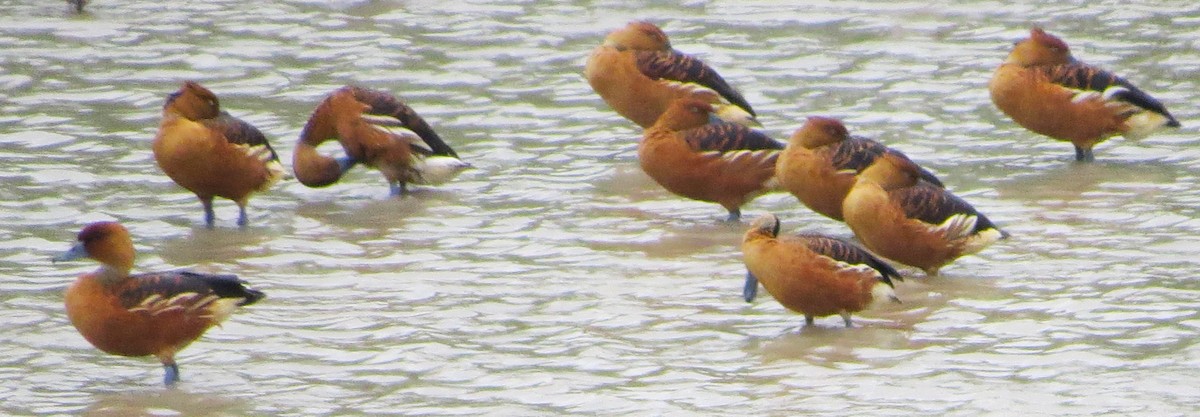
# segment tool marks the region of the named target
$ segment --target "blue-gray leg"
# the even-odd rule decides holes
[[[391,196],[396,197],[400,197],[406,194],[407,192],[406,184],[403,182],[391,182],[390,185]]]
[[[755,298],[757,293],[758,285],[758,280],[751,272],[747,271],[743,291],[743,295],[746,302],[752,302]]]
[[[239,204],[239,217],[237,221],[237,226],[244,228],[247,226],[248,222],[247,214],[245,206]]]
[[[164,384],[169,387],[174,386],[180,379],[179,370],[177,364],[173,362],[163,364],[165,374],[164,377]]]
[[[208,198],[200,197],[203,205],[205,222],[207,228],[214,228],[215,217],[213,209],[213,197],[206,197]]]
[[[740,209],[736,209],[729,211],[729,215],[726,219],[727,222],[736,222],[740,221],[741,213],[740,214]]]

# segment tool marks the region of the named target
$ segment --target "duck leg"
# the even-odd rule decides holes
[[[404,182],[397,181],[390,184],[391,196],[396,197],[401,197],[407,194],[407,188]]]
[[[164,385],[171,387],[180,381],[180,376],[178,367],[173,358],[163,362],[164,372]]]
[[[725,221],[728,222],[736,222],[740,221],[741,213],[739,208],[734,208],[736,209],[729,210],[729,214]]]
[[[1091,147],[1085,148],[1079,145],[1075,145],[1076,161],[1083,162],[1094,162],[1094,156]]]
[[[210,229],[214,228],[215,217],[213,209],[213,196],[202,197],[199,197],[202,202],[203,207],[204,211],[204,218],[206,227]]]

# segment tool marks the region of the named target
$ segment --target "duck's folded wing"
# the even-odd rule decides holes
[[[796,237],[804,240],[807,247],[814,252],[838,262],[844,263],[851,267],[865,266],[875,270],[879,274],[878,280],[893,286],[892,279],[903,281],[903,278],[897,270],[879,258],[857,245],[841,239],[821,235],[809,234],[801,234]]]
[[[752,116],[757,115],[743,96],[731,86],[712,68],[696,57],[673,51],[639,51],[636,56],[637,66],[640,71],[649,78],[657,80],[662,79],[685,83],[694,83],[713,90],[732,104],[742,108]]]
[[[946,235],[950,239],[965,238],[973,234],[990,229],[999,229],[988,219],[967,202],[943,189],[930,184],[921,183],[916,186],[901,189],[891,192],[892,198],[898,202],[903,208],[907,217],[920,220]]]
[[[1106,100],[1115,100],[1130,104],[1143,109],[1164,115],[1174,120],[1162,103],[1141,90],[1125,79],[1102,69],[1082,63],[1077,62],[1069,64],[1047,67],[1042,69],[1051,82],[1066,88],[1080,92],[1076,99],[1086,98],[1091,95],[1097,95]]]
[[[784,144],[773,139],[761,132],[739,124],[723,122],[715,122],[693,129],[687,130],[684,134],[684,139],[692,149],[701,152],[729,152],[743,150],[779,150],[785,148]]]
[[[258,153],[266,154],[262,159],[269,161],[278,161],[278,156],[262,132],[247,122],[223,111],[215,118],[200,121],[214,133],[223,136],[227,142],[236,145],[244,145]]]
[[[244,282],[234,275],[221,275],[205,274],[187,271],[168,271],[135,275],[118,289],[122,306],[133,312],[143,312],[153,315],[174,311],[198,311],[221,299],[237,299],[237,305],[249,305],[264,297],[264,293],[246,287]]]

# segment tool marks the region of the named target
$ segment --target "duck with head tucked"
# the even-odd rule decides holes
[[[157,164],[176,183],[194,193],[203,203],[206,227],[212,228],[214,224],[213,199],[219,197],[233,200],[239,207],[238,226],[247,226],[246,205],[251,194],[265,190],[287,174],[276,154],[260,130],[220,109],[218,98],[211,91],[195,82],[186,81],[178,91],[169,95],[163,107],[163,118],[153,145],[153,151]]]
[[[936,275],[941,267],[964,255],[975,253],[1009,235],[999,229],[986,217],[965,201],[946,190],[923,179],[920,168],[905,156],[894,152],[888,152],[879,157],[867,169],[863,170],[843,202],[844,220],[865,247],[880,256],[924,270],[930,276]]]
[[[652,126],[675,99],[688,97],[703,100],[714,106],[714,113],[724,120],[754,126],[758,125],[754,111],[744,97],[732,87],[713,69],[697,58],[673,49],[667,35],[652,22],[634,21],[608,34],[604,41],[588,58],[585,69],[585,76],[592,87],[617,113],[644,128]]]
[[[776,173],[780,184],[800,201],[815,212],[839,221],[843,220],[842,205],[844,198],[854,184],[858,174],[884,153],[899,152],[871,139],[848,135],[848,131],[841,121],[833,118],[813,116],[794,132],[777,162]],[[921,178],[931,184],[942,187],[940,180],[931,172],[920,167],[919,174]]]
[[[1159,101],[1136,87],[1125,79],[1105,70],[1086,64],[1074,58],[1065,42],[1039,28],[1032,28],[1029,38],[1016,42],[1008,57],[996,70],[989,84],[990,95],[996,106],[1020,125],[1032,131],[1058,140],[1071,142],[1074,146],[1077,161],[1094,161],[1093,146],[1119,134],[1130,140],[1141,139],[1165,127],[1178,128],[1180,124]]]
[[[775,177],[775,162],[783,145],[760,132],[738,124],[714,121],[714,107],[705,101],[688,98],[675,101],[655,124],[646,130],[638,148],[639,162],[644,171],[659,184],[672,193],[695,200],[718,203],[729,212],[727,221],[738,221],[741,215],[740,206],[764,193],[779,190]]]
[[[741,248],[747,272],[743,294],[746,302],[751,302],[756,298],[759,282],[782,305],[805,316],[806,325],[813,326],[815,317],[841,315],[846,327],[852,327],[851,314],[866,309],[875,301],[887,299],[898,302],[892,280],[903,281],[902,276],[891,266],[855,244],[837,238],[816,234],[801,234],[790,236],[780,236],[780,221],[774,214],[767,214],[755,220],[744,236]]]
[[[358,164],[378,169],[388,182],[393,196],[401,196],[407,193],[407,184],[436,185],[449,181],[471,165],[459,159],[457,153],[436,134],[433,130],[414,110],[386,92],[353,86],[346,86],[335,91],[319,104],[302,131],[293,156],[293,168],[297,179],[308,187],[323,187],[337,182],[348,169]],[[338,140],[346,156],[336,158],[320,154],[316,147],[327,140]]]
[[[170,387],[181,379],[174,355],[197,339],[209,328],[224,321],[239,307],[253,304],[264,297],[264,293],[246,287],[245,282],[232,275],[215,275],[184,271],[153,272],[131,275],[135,252],[130,236],[125,228],[116,222],[97,222],[84,227],[70,250],[54,258],[55,263],[87,257],[100,262],[100,268],[93,272],[82,275],[65,292],[66,313],[74,326],[95,348],[114,355],[137,357],[153,355],[159,359],[164,368],[164,383]]]

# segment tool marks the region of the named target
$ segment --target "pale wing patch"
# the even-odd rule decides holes
[[[1117,114],[1127,117],[1125,122],[1127,130],[1121,135],[1128,139],[1135,140],[1144,138],[1163,128],[1169,123],[1169,119],[1163,115],[1146,109],[1129,102],[1124,101],[1116,97],[1119,94],[1129,92],[1128,88],[1119,85],[1110,87],[1102,92],[1068,89],[1075,93],[1071,101],[1076,104],[1094,99],[1103,101],[1105,107]]]
[[[248,156],[263,163],[268,172],[268,181],[259,189],[266,189],[280,179],[291,176],[279,161],[277,157],[267,145],[255,145],[239,144],[234,146]]]
[[[1074,93],[1071,100],[1072,103],[1077,104],[1093,99],[1100,99],[1103,97],[1100,92],[1093,91],[1089,90],[1081,90],[1066,88]]]
[[[421,139],[420,135],[412,131],[402,125],[391,125],[391,123],[381,123],[371,122],[370,125],[378,131],[390,135],[391,139],[396,139],[402,141],[407,144],[419,147],[427,152],[433,152],[433,147],[425,143],[425,139]],[[396,120],[395,117],[390,117],[378,116],[387,119]],[[362,115],[362,119],[366,120],[369,122],[372,120],[367,120],[367,115]]]
[[[949,217],[940,225],[935,227],[931,227],[931,231],[935,233],[942,234],[946,240],[953,242],[970,238],[978,220],[978,216],[963,213],[959,213]]]
[[[204,295],[194,292],[184,292],[169,298],[165,298],[159,294],[152,294],[133,307],[127,310],[132,313],[146,313],[153,316],[171,312],[180,312],[200,318],[212,318],[212,312],[208,307],[221,298],[212,294]]]
[[[686,94],[694,96],[698,98],[703,98],[711,101],[720,100],[721,97],[719,93],[710,88],[697,83],[683,82],[675,80],[660,79],[660,83],[671,89],[683,92]],[[721,100],[722,103],[728,103],[722,100]]]

